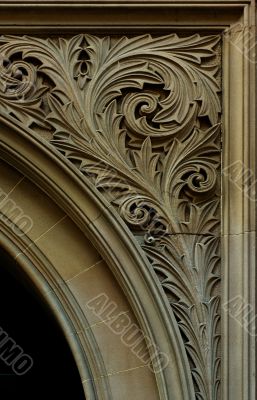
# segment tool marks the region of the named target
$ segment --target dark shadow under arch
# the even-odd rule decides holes
[[[35,400],[60,398],[64,399],[81,400],[85,397],[78,370],[68,344],[50,309],[40,299],[30,282],[20,274],[14,261],[10,256],[0,249],[0,326],[33,360],[33,366],[23,375],[17,376],[12,369],[12,364],[9,366],[0,358],[0,395],[2,400],[14,400],[18,399]],[[0,342],[0,357],[1,355],[1,340]]]

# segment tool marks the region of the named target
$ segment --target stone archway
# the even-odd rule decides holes
[[[94,399],[119,399],[121,395],[140,399],[145,396],[150,399],[168,398],[190,399],[190,380],[186,385],[181,382],[190,379],[184,374],[187,370],[186,357],[183,362],[183,350],[176,327],[164,298],[155,292],[161,290],[155,276],[148,271],[146,261],[138,251],[135,242],[131,241],[128,231],[114,218],[112,209],[101,201],[92,187],[80,184],[72,169],[68,169],[60,160],[61,155],[47,149],[36,138],[28,137],[26,133],[2,124],[0,129],[1,137],[1,191],[27,216],[33,221],[33,225],[25,235],[21,233],[15,223],[16,214],[12,207],[1,204],[1,244],[32,280],[58,320],[71,347],[79,369],[87,398]],[[86,303],[102,293],[106,294],[109,300],[117,305],[118,314],[124,313],[130,318],[131,324],[137,326],[148,345],[149,351],[140,347],[140,353],[145,352],[143,361],[129,346],[123,344],[119,336],[111,331],[101,318],[85,307]],[[162,370],[163,355],[168,358],[168,363]],[[149,363],[152,359],[154,368],[149,368]],[[171,393],[167,387],[174,387]],[[41,189],[49,193],[48,197]]]
[[[0,154],[8,179],[3,178],[2,199],[12,199],[6,207],[0,202],[2,234],[0,242],[28,274],[59,320],[76,360],[87,397],[94,399],[138,398],[163,399],[246,400],[255,398],[256,342],[256,325],[251,316],[256,314],[256,218],[255,73],[255,3],[249,0],[151,1],[126,0],[113,1],[11,0],[0,4],[0,20],[3,34],[0,38]],[[128,321],[139,328],[147,346],[143,350],[148,362],[143,362],[124,341],[120,333]],[[118,310],[118,315],[100,312],[107,307]],[[251,308],[251,313],[240,312],[244,306]],[[16,224],[28,234],[21,236]],[[115,331],[108,321],[116,321]],[[17,223],[17,211],[22,213]]]

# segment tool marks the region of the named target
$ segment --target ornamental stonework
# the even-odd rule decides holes
[[[123,36],[95,36],[81,34],[73,37],[45,38],[22,36],[1,36],[0,41],[0,112],[2,116],[23,125],[31,133],[39,135],[58,149],[102,194],[115,209],[141,246],[158,277],[175,316],[188,358],[195,390],[195,398],[199,400],[215,400],[219,398],[220,368],[220,165],[221,140],[220,117],[220,37],[215,35],[203,36],[197,35],[179,37],[175,34],[157,37],[148,35],[127,37]]]

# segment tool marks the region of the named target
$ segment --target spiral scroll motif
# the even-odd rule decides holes
[[[0,58],[0,77],[1,97],[11,100],[17,100],[21,101],[34,95],[37,79],[37,74],[36,67],[29,63],[22,60],[16,61],[12,61],[7,58]]]
[[[214,167],[206,162],[199,161],[196,165],[185,165],[183,169],[177,179],[177,181],[181,180],[181,185],[178,184],[179,187],[178,192],[179,190],[178,198],[182,191],[191,196],[199,197],[202,195],[209,195],[214,192],[216,188],[217,178],[217,173]]]

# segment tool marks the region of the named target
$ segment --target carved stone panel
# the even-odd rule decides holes
[[[61,37],[45,38],[21,36],[1,36],[0,41],[0,113],[6,118],[21,124],[52,144],[89,179],[115,209],[134,235],[158,277],[176,318],[190,365],[196,400],[219,400],[220,366],[220,170],[221,135],[220,126],[220,37],[216,35],[205,35],[179,36],[172,34],[165,36],[95,36],[81,34],[73,37]]]

